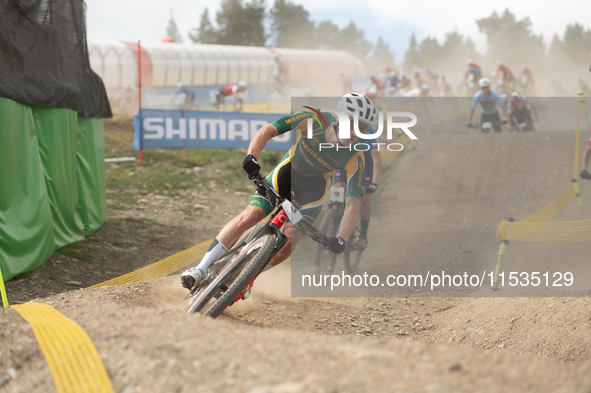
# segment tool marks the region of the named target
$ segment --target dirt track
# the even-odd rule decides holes
[[[35,300],[51,305],[81,325],[95,342],[116,392],[217,392],[224,390],[251,392],[334,392],[389,391],[408,392],[539,391],[591,392],[591,302],[586,298],[295,298],[289,297],[289,268],[281,266],[266,273],[257,282],[251,299],[231,307],[218,321],[184,314],[178,276],[118,287],[65,292]],[[499,220],[508,215],[520,219],[530,215],[557,196],[570,182],[574,136],[573,132],[520,134],[504,133],[497,135],[426,135],[393,166],[387,184],[380,184],[380,213],[373,216],[370,234],[373,255],[393,254],[392,267],[405,263],[428,266],[438,259],[461,269],[474,264],[489,270],[494,267],[499,241],[493,237]],[[0,310],[0,392],[55,391],[50,373],[29,326],[12,310]],[[588,263],[588,244],[541,244],[511,243],[506,262],[517,265],[532,258],[541,266],[554,267],[566,258]],[[558,219],[578,219],[578,208],[571,203]],[[591,184],[583,183],[580,190],[584,196],[591,195]],[[16,369],[16,378],[8,377],[7,369]]]

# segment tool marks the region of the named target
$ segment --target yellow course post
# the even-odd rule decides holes
[[[10,307],[9,306],[7,299],[4,283],[4,281],[2,275],[1,268],[0,271],[0,290],[4,308]]]
[[[573,186],[577,200],[579,206],[581,211],[582,217],[584,219],[586,219],[586,214],[585,214],[581,195],[577,180],[578,179],[574,178],[572,180]]]
[[[495,269],[493,281],[493,285],[491,289],[498,290],[498,280],[499,276],[503,269],[502,265],[502,261],[505,255],[509,241],[505,239],[501,239],[500,246],[498,254],[498,260]],[[514,222],[514,218],[508,217],[504,219],[509,222]]]
[[[572,179],[573,187],[578,204],[580,208],[583,220],[587,218],[584,211],[583,203],[577,179],[578,174],[579,156],[580,132],[580,108],[583,107],[586,115],[586,110],[584,106],[584,99],[581,92],[580,94],[581,99],[577,107],[576,139],[575,144],[574,164],[573,169],[573,177]]]

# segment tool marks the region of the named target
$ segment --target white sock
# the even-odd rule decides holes
[[[227,247],[216,239],[215,239],[210,246],[208,250],[197,267],[200,270],[205,274],[210,265],[215,261],[220,258],[221,255],[228,251]]]
[[[273,268],[274,266],[275,268],[275,266],[268,263],[263,269],[261,272],[262,273],[263,273]]]

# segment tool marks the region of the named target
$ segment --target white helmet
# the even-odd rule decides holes
[[[518,92],[516,91],[512,93],[511,96],[512,98],[519,99],[521,96],[522,95]]]
[[[179,89],[184,86],[183,82],[178,82],[177,84],[177,88],[179,88]]]
[[[356,113],[360,122],[371,126],[375,124],[378,113],[377,109],[373,103],[369,98],[357,93],[350,93],[344,95],[336,108],[343,111],[353,118]]]
[[[468,65],[471,65],[472,63],[472,59],[468,59],[467,62]]]
[[[503,65],[502,61],[500,60],[498,60],[497,65],[499,66]]]
[[[526,69],[527,68],[526,64],[522,64],[521,68],[522,66],[522,69]]]
[[[479,85],[481,88],[484,87],[490,87],[491,83],[490,79],[489,79],[485,77],[479,80]]]
[[[236,84],[240,87],[244,87],[245,88],[247,87],[247,83],[245,81],[241,81]]]
[[[422,89],[420,90],[429,91],[430,91],[431,88],[430,85],[426,84],[422,84],[420,88]]]

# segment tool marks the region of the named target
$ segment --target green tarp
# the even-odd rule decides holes
[[[35,107],[33,113],[39,144],[39,151],[45,174],[46,185],[53,218],[54,237],[56,249],[84,239],[84,227],[78,211],[78,189],[76,167],[78,119],[77,113],[69,109]]]
[[[78,115],[77,166],[80,214],[84,224],[84,231],[87,236],[93,233],[102,226],[106,219],[106,188],[105,169],[104,146],[104,131],[102,118],[86,118]]]
[[[55,249],[52,215],[45,182],[44,170],[40,159],[37,135],[31,107],[0,97],[0,266],[5,281],[25,271],[31,270],[43,264]]]
[[[0,97],[0,265],[5,281],[21,273],[32,270],[45,262],[55,249],[81,240],[98,229],[106,221],[106,206],[103,119],[86,118],[69,109],[33,107]]]

